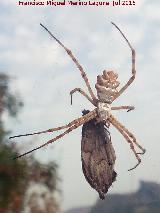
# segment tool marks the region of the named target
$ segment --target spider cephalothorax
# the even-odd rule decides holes
[[[123,37],[131,50],[132,56],[132,74],[130,78],[125,85],[118,89],[119,84],[118,80],[118,74],[112,71],[108,71],[104,70],[102,75],[97,75],[97,81],[95,86],[97,91],[97,97],[93,92],[86,74],[83,68],[70,50],[47,29],[44,25],[40,24],[58,43],[67,53],[75,64],[79,70],[84,81],[88,89],[89,95],[84,91],[80,88],[75,88],[70,92],[71,98],[71,104],[72,102],[72,95],[76,92],[78,92],[88,99],[95,107],[95,109],[91,111],[83,111],[83,116],[74,120],[66,125],[55,128],[53,128],[43,131],[27,134],[10,137],[11,138],[19,137],[57,131],[59,130],[66,129],[66,130],[54,138],[39,146],[21,155],[16,157],[17,158],[21,157],[54,142],[78,127],[83,125],[82,138],[82,166],[84,174],[87,180],[93,188],[97,190],[99,194],[101,199],[104,199],[104,195],[106,194],[108,189],[115,179],[116,175],[114,168],[115,159],[116,159],[114,150],[112,146],[110,138],[108,134],[109,130],[108,129],[111,123],[123,136],[129,144],[132,151],[136,158],[138,162],[131,170],[135,169],[139,165],[141,161],[140,154],[144,154],[145,150],[137,141],[134,135],[122,124],[112,115],[112,110],[118,110],[125,109],[128,111],[135,109],[133,106],[123,106],[111,107],[111,103],[123,93],[135,79],[136,72],[135,67],[135,51],[132,47],[130,43],[123,33],[117,26],[115,23],[111,23],[116,27]],[[135,147],[139,148],[141,152],[136,151]]]
[[[97,91],[97,95],[98,99],[102,102],[107,102],[105,103],[111,104],[115,97],[118,93],[118,91],[117,89],[120,84],[118,80],[117,82],[118,74],[113,71],[108,71],[104,70],[103,73],[103,75],[98,75],[97,78],[97,82],[95,86]]]

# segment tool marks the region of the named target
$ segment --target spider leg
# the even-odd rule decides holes
[[[90,111],[92,112],[85,115],[87,116],[84,116],[83,115],[84,119],[82,119],[77,122],[76,122],[70,127],[65,131],[54,138],[39,146],[31,150],[20,155],[15,157],[14,159],[16,159],[26,155],[43,147],[56,141],[64,136],[75,129],[87,122],[92,119],[96,117],[97,115],[96,111],[94,110],[92,111]]]
[[[135,109],[135,107],[133,106],[120,106],[116,107],[111,107],[111,110],[116,110],[127,109],[127,113],[128,112]]]
[[[136,73],[135,66],[135,55],[136,55],[135,51],[128,40],[125,36],[124,34],[120,29],[115,23],[111,22],[118,30],[126,41],[130,48],[132,53],[132,75],[128,81],[119,91],[116,95],[115,94],[114,100],[118,97],[128,88],[130,84],[134,81]]]
[[[40,23],[41,26],[49,33],[52,38],[56,40],[61,47],[64,48],[64,49],[71,58],[72,60],[76,65],[80,72],[82,77],[84,80],[90,94],[94,102],[95,99],[96,101],[97,99],[92,90],[88,79],[86,74],[83,68],[79,63],[78,61],[73,54],[71,50],[64,46],[64,44],[53,35],[44,25]]]
[[[145,154],[146,150],[141,146],[137,143],[135,136],[124,126],[123,125],[124,130],[128,135],[131,139],[132,137],[133,143],[137,145],[137,147],[140,147],[138,148],[142,150],[143,151],[136,154],[141,154],[141,155]]]
[[[137,141],[134,135],[123,125],[112,115],[110,114],[109,122],[110,120],[110,122],[114,122],[118,127],[119,125],[119,129],[120,127],[132,140],[135,145],[141,150],[143,151],[140,153],[136,153],[139,154],[144,154],[146,151]]]
[[[139,158],[138,153],[136,153],[133,143],[130,139],[126,133],[125,135],[125,131],[124,133],[123,129],[120,128],[115,125],[115,126],[120,132],[124,137],[129,144],[130,144],[130,148],[131,148],[135,156],[138,161],[138,163],[132,168],[127,171],[129,171],[134,169],[141,163],[141,159]]]
[[[95,102],[87,95],[89,94],[87,94],[80,88],[76,88],[70,91],[71,99],[71,106],[72,104],[72,97],[75,92],[79,92],[80,93],[85,97],[95,106],[96,106]]]
[[[113,115],[110,115],[109,121],[112,123],[113,126],[115,126],[115,128],[117,128],[119,131],[124,137],[130,145],[130,147],[132,150],[137,160],[138,160],[138,163],[134,167],[128,170],[129,171],[135,169],[141,163],[141,159],[139,158],[138,154],[144,154],[145,153],[145,149],[142,148],[137,142],[134,136],[133,136],[133,134],[132,134],[122,124],[120,124],[120,122],[116,120],[113,116]],[[143,153],[137,153],[135,149],[133,144],[137,145],[143,151]],[[134,140],[133,140],[133,137],[134,137]],[[128,133],[130,133],[130,135]],[[130,139],[129,137],[131,137]],[[131,136],[132,135],[132,137]],[[132,138],[132,140],[131,139]],[[127,130],[127,131],[126,130]]]
[[[90,116],[94,116],[92,115],[96,116],[96,110],[94,110],[88,113],[89,114],[84,115],[79,118],[76,119],[65,125],[59,127],[53,128],[51,128],[47,130],[37,132],[24,134],[13,136],[8,139],[11,139],[18,137],[27,136],[42,134],[45,133],[52,132],[60,130],[67,128],[69,128],[73,125],[81,122]]]
[[[135,156],[138,161],[138,163],[132,168],[127,171],[130,171],[136,168],[141,162],[141,160],[136,152],[135,148],[134,147],[133,143],[128,136],[124,131],[115,121],[112,120],[110,121],[114,127],[118,130],[119,130],[119,132],[123,135],[126,140],[130,145],[130,147],[133,152]]]

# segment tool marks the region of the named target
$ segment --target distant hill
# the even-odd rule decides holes
[[[76,208],[69,210],[68,210],[63,213],[89,213],[91,209],[91,207],[79,207],[81,208]]]
[[[160,185],[156,183],[152,182],[147,182],[141,181],[140,184],[140,188],[134,193],[122,194],[118,194],[108,195],[105,200],[105,201],[98,200],[94,207],[93,207],[89,213],[160,213]],[[73,212],[76,213],[78,212]]]
[[[122,194],[116,194],[108,195],[105,200],[105,201],[98,199],[95,205],[96,206],[90,207],[86,207],[76,208],[63,212],[66,213],[160,213],[160,185],[156,183],[152,182],[148,182],[142,181],[141,180],[139,189],[134,193]]]

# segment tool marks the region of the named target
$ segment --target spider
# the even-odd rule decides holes
[[[125,40],[131,50],[132,56],[132,74],[130,78],[127,82],[123,87],[119,89],[120,84],[118,80],[118,74],[111,70],[104,70],[102,75],[97,75],[97,81],[95,86],[97,93],[97,97],[94,93],[91,87],[87,76],[83,68],[75,57],[70,49],[69,49],[48,30],[44,25],[40,23],[41,27],[43,27],[50,35],[67,53],[75,64],[79,70],[82,77],[85,83],[89,93],[89,95],[84,91],[80,88],[75,88],[70,92],[71,98],[71,105],[72,103],[72,95],[76,92],[78,92],[86,98],[95,106],[95,109],[84,114],[80,117],[76,119],[65,125],[59,127],[53,128],[43,131],[26,134],[13,136],[9,139],[17,137],[33,135],[45,133],[52,132],[64,129],[66,129],[65,131],[54,138],[48,141],[40,146],[35,148],[16,157],[17,158],[21,157],[41,148],[49,144],[54,142],[62,137],[80,126],[85,124],[94,119],[96,119],[96,122],[102,123],[106,125],[107,127],[111,124],[120,132],[129,144],[132,151],[136,158],[138,162],[135,166],[128,170],[129,171],[135,169],[141,162],[141,158],[138,156],[145,153],[145,149],[138,143],[134,135],[122,124],[112,115],[112,110],[125,110],[129,111],[134,110],[134,106],[121,106],[113,107],[111,106],[112,102],[120,96],[131,84],[134,81],[136,73],[135,66],[135,51],[128,40],[124,34],[120,29],[115,23],[111,22],[120,33]],[[135,146],[139,148],[142,152],[136,152]]]

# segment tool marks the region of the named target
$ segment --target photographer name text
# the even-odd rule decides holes
[[[135,6],[136,4],[136,2],[131,0],[121,0],[103,1],[99,1],[101,0],[95,1],[91,0],[87,1],[77,0],[76,1],[70,0],[54,1],[55,0],[41,1],[34,0],[30,1],[24,1],[20,0],[22,1],[18,1],[18,5],[21,6],[114,6],[112,7],[121,6]]]

